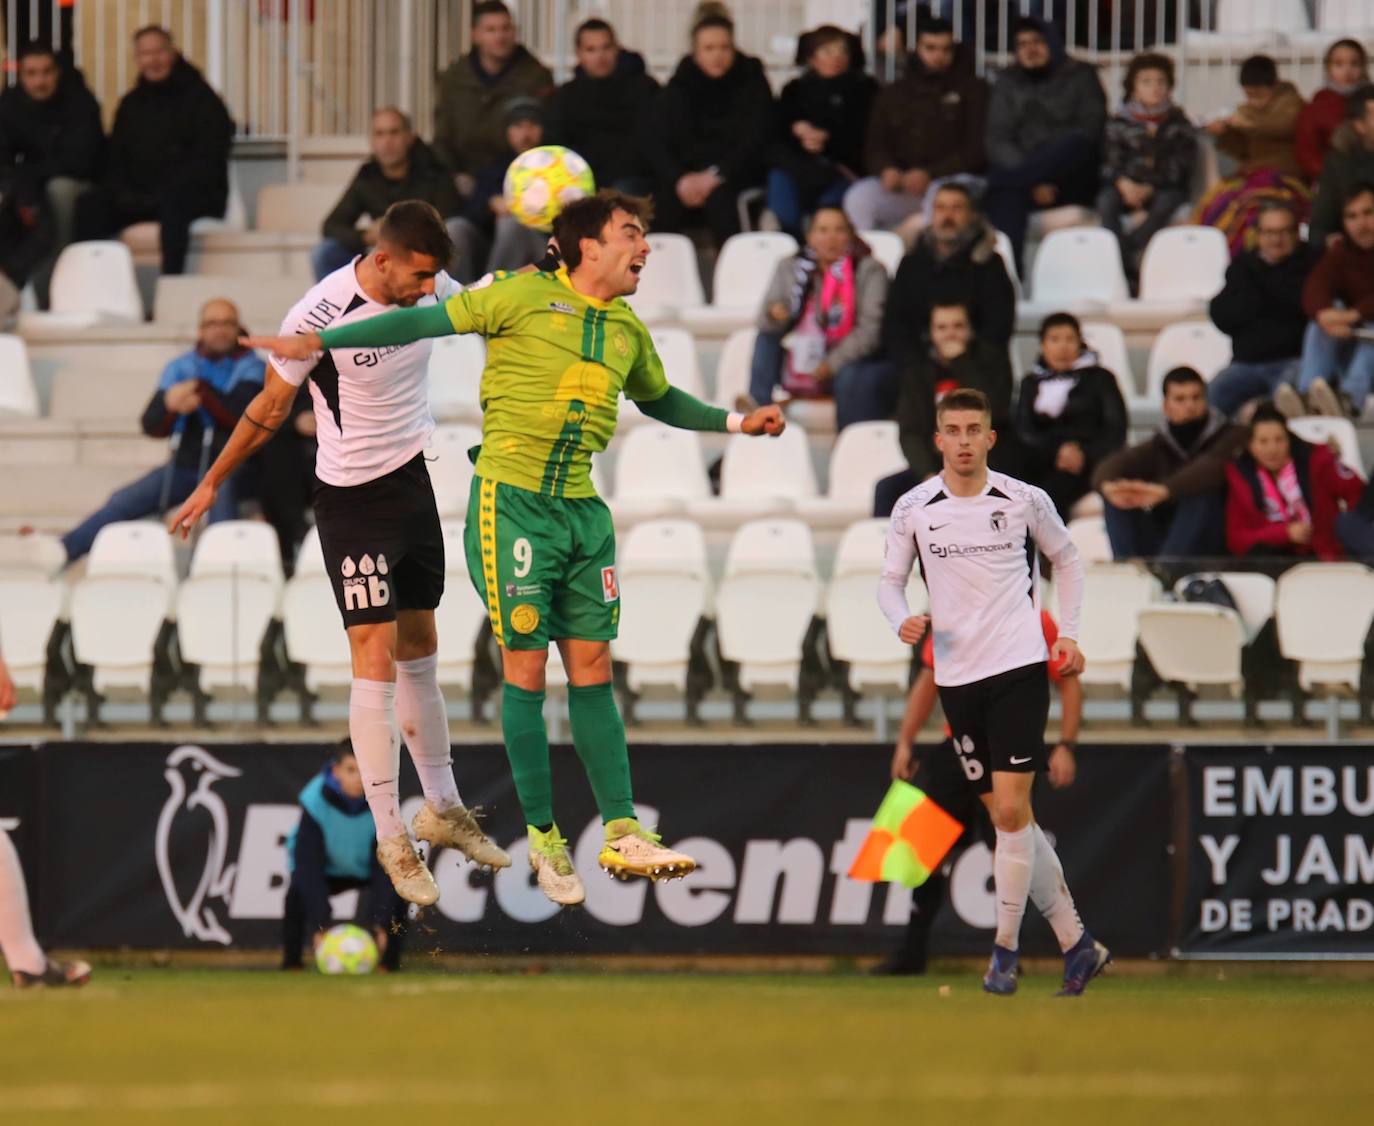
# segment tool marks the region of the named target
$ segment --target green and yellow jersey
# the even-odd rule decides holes
[[[480,400],[483,411],[483,443],[475,471],[483,478],[554,496],[576,498],[596,495],[590,476],[591,455],[605,450],[616,429],[620,396],[643,401],[659,400],[670,388],[648,330],[622,298],[603,302],[576,292],[563,268],[555,273],[533,272],[502,275],[485,287],[465,290],[448,298],[443,307],[455,333],[478,333],[487,339],[487,360],[481,379]]]

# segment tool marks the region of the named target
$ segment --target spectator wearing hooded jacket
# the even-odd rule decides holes
[[[473,46],[470,52],[451,63],[440,76],[436,101],[433,145],[441,160],[455,173],[460,193],[470,196],[476,174],[505,152],[505,106],[513,97],[530,96],[546,100],[554,90],[553,74],[518,41],[515,21],[503,0],[481,0],[472,7],[471,30]]]
[[[864,160],[867,176],[852,187],[845,197],[845,207],[859,230],[896,228],[923,209],[932,184],[948,177],[982,174],[985,164],[984,141],[988,101],[988,84],[973,73],[971,55],[954,42],[952,26],[943,19],[928,19],[918,26],[915,56],[905,76],[881,90],[868,123]]]
[[[592,168],[596,184],[635,195],[647,195],[652,191],[651,169],[636,145],[626,143],[627,125],[635,122],[660,89],[658,83],[647,73],[643,55],[623,48],[618,42],[612,25],[596,17],[579,24],[574,37],[577,63],[573,78],[556,90],[546,113],[546,143],[564,145],[585,158]]]
[[[0,267],[21,287],[31,272],[40,307],[47,308],[49,279],[55,258],[73,237],[77,196],[99,178],[104,159],[105,141],[98,103],[87,87],[81,71],[43,42],[26,44],[19,52],[18,84],[0,93],[0,197],[4,202],[0,228],[8,229],[13,221],[20,230],[0,238],[11,250],[0,255]]]
[[[1252,415],[1245,450],[1227,466],[1228,491],[1226,526],[1228,549],[1237,556],[1313,557],[1325,561],[1339,560],[1344,555],[1335,525],[1342,509],[1357,509],[1365,484],[1353,470],[1341,464],[1327,446],[1310,444],[1289,433],[1284,416],[1274,407],[1264,403]]]
[[[1045,318],[1040,327],[1041,352],[1033,370],[1024,377],[1020,385],[1016,423],[1017,434],[1025,449],[1027,480],[1045,490],[1066,522],[1074,504],[1091,490],[1094,472],[1102,461],[1125,444],[1127,424],[1126,409],[1115,376],[1099,365],[1096,354],[1084,346],[1079,320],[1069,313],[1055,313]]]
[[[1347,119],[1347,106],[1350,96],[1359,88],[1369,83],[1368,62],[1364,47],[1356,40],[1347,38],[1336,41],[1326,50],[1323,67],[1325,83],[1299,113],[1295,140],[1297,156],[1302,173],[1311,184],[1320,178],[1325,157],[1331,148],[1336,132]]]
[[[800,238],[804,217],[818,207],[838,204],[862,170],[862,138],[878,86],[863,68],[861,47],[856,36],[828,24],[800,36],[797,61],[806,68],[783,88],[779,103],[779,134],[771,149],[766,202],[784,230]]]
[[[254,351],[239,344],[243,331],[235,305],[226,300],[214,299],[202,306],[196,347],[168,363],[140,421],[146,436],[170,440],[171,461],[112,493],[103,506],[62,537],[69,564],[84,556],[105,524],[157,515],[188,497],[228,439],[244,410],[262,388],[266,367]],[[211,522],[235,518],[237,499],[232,478],[221,490],[209,515]]]
[[[104,180],[100,186],[81,195],[77,204],[76,237],[83,240],[110,237],[131,224],[153,220],[160,224],[161,269],[164,274],[181,274],[185,268],[191,224],[198,217],[222,217],[228,201],[228,162],[235,126],[224,103],[196,69],[178,52],[168,31],[151,25],[134,33],[134,56],[140,79],[119,104],[110,137]]]
[[[1016,61],[999,75],[991,91],[985,142],[989,167],[988,187],[984,205],[991,222],[1008,236],[1020,264],[1028,219],[1033,210],[1071,204],[1091,205],[1098,191],[1101,143],[1106,116],[1105,96],[1094,66],[1067,56],[1056,29],[1042,20],[1024,16],[1015,21],[1012,29]]]
[[[1347,98],[1345,123],[1333,135],[1331,147],[1326,155],[1312,206],[1310,228],[1310,240],[1317,248],[1325,247],[1341,236],[1343,201],[1351,188],[1360,183],[1374,182],[1374,85],[1365,84]]]
[[[702,216],[718,244],[739,231],[738,196],[743,190],[763,184],[768,147],[774,136],[775,106],[761,62],[735,49],[733,21],[714,10],[698,19],[691,30],[692,52],[681,60],[672,78],[658,94],[640,121],[640,145],[654,169],[656,223],[662,230],[679,231],[693,218]]]

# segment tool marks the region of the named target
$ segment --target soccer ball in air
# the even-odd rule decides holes
[[[548,145],[533,148],[517,156],[507,169],[504,184],[504,199],[510,211],[524,226],[549,232],[556,217],[568,203],[592,194],[596,189],[590,165],[579,154],[562,146]]]
[[[372,936],[365,929],[353,924],[341,924],[333,927],[325,933],[316,953],[316,964],[321,973],[332,975],[344,974],[359,975],[371,973],[378,963],[378,949]]]

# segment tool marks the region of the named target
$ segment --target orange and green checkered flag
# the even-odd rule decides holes
[[[850,878],[872,882],[898,882],[914,889],[928,879],[963,832],[963,825],[929,798],[921,789],[897,779],[892,784],[875,817],[873,826],[849,871]]]

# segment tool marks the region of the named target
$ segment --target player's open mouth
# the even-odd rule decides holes
[[[631,272],[637,275],[641,272],[645,264],[643,261],[631,262],[630,268]]]

